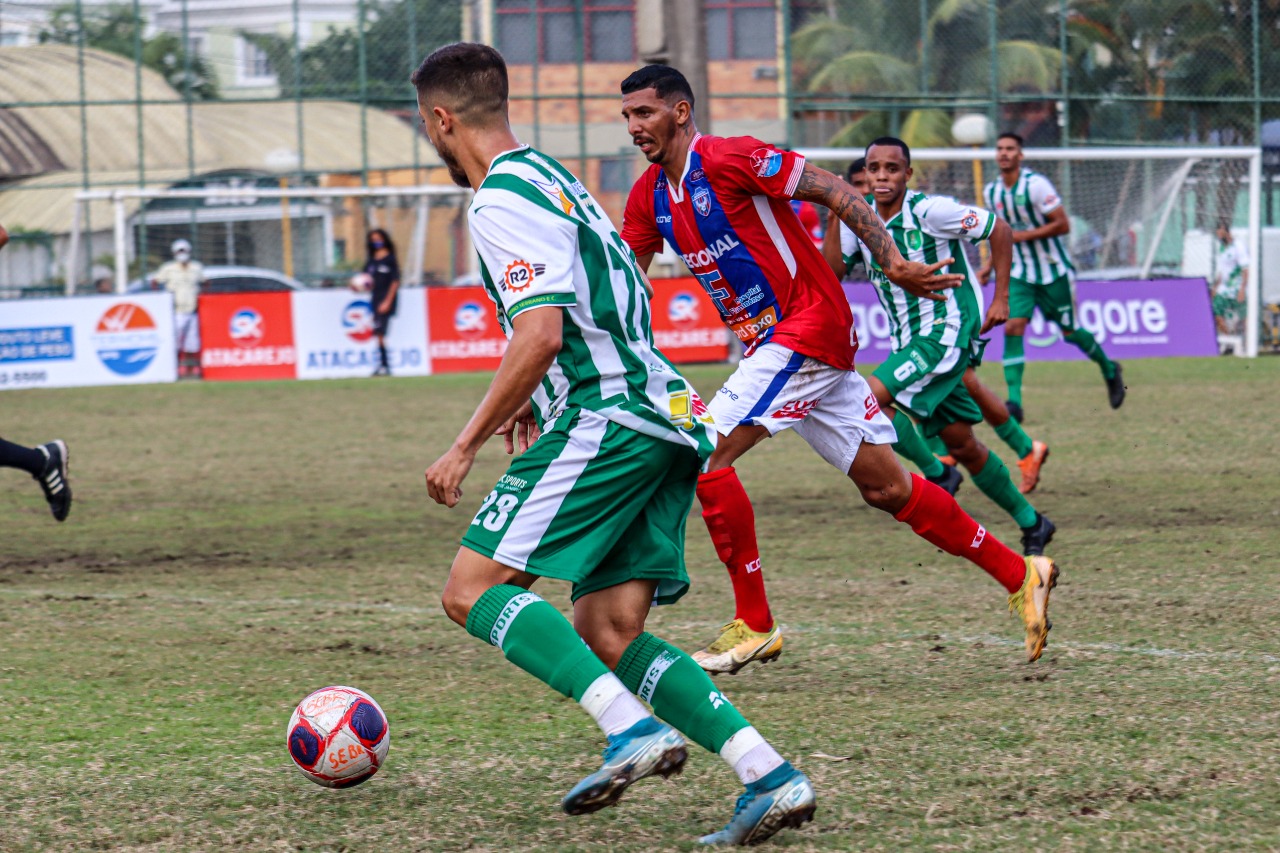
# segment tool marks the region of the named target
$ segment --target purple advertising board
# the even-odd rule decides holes
[[[1110,356],[1117,360],[1179,356],[1217,356],[1218,348],[1208,288],[1204,279],[1159,279],[1145,280],[1077,281],[1076,287],[1079,324],[1092,333]],[[844,286],[852,308],[860,344],[858,358],[860,363],[878,363],[891,352],[888,317],[870,284],[846,282]],[[1086,358],[1076,347],[1064,341],[1058,326],[1043,319],[1038,308],[1025,333],[1027,360],[1081,360]],[[998,362],[1003,351],[1003,329],[999,326],[987,335],[990,340],[985,359],[988,363]],[[994,286],[984,288],[985,300],[990,301]]]

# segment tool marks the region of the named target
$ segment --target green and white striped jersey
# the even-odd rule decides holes
[[[1048,214],[1061,207],[1062,201],[1052,183],[1042,174],[1023,168],[1013,188],[1007,188],[1001,178],[985,185],[983,197],[987,207],[1009,223],[1014,231],[1025,231],[1040,227],[1048,222]],[[1010,277],[1032,284],[1048,284],[1065,275],[1074,275],[1074,268],[1062,238],[1058,236],[1014,243]]]
[[[653,344],[649,303],[635,258],[606,215],[577,178],[555,160],[525,146],[496,157],[468,210],[470,233],[479,254],[483,281],[507,336],[512,336],[512,319],[527,309],[553,305],[563,310],[563,341],[561,351],[532,399],[543,424],[572,408],[592,410],[620,425],[656,438],[691,445],[706,458],[714,447],[714,427],[689,384]]]
[[[963,250],[962,240],[978,242],[989,237],[996,220],[990,211],[962,204],[948,196],[931,196],[910,189],[904,198],[901,211],[885,223],[901,254],[909,260],[931,264],[947,256],[954,259],[944,272],[965,274],[968,282],[945,292],[948,298],[941,302],[915,297],[890,281],[865,245],[842,222],[841,245],[848,266],[855,251],[860,253],[864,267],[890,320],[892,345],[895,353],[916,338],[927,338],[949,347],[966,347],[980,330],[985,306],[980,286]]]

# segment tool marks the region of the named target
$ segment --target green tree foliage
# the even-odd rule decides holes
[[[369,3],[366,9],[364,49],[367,73],[364,96],[372,103],[403,104],[409,96],[408,77],[425,55],[433,49],[461,39],[461,4],[453,0],[400,0],[400,2]],[[360,41],[355,27],[341,30],[331,27],[326,37],[295,52],[294,41],[284,36],[244,32],[240,34],[265,51],[277,76],[283,97],[322,97],[355,100],[361,99],[360,62]]]
[[[77,44],[82,34],[85,46],[110,52],[133,59],[140,58],[143,66],[160,73],[175,90],[185,95],[189,87],[191,97],[199,101],[218,98],[217,78],[205,59],[185,49],[179,36],[171,33],[160,33],[150,38],[143,38],[147,21],[135,15],[133,7],[127,5],[85,6],[78,13],[75,3],[53,8],[48,23],[39,36],[40,43]]]

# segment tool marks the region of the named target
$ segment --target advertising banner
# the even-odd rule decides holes
[[[1217,356],[1218,350],[1207,284],[1204,279],[1158,279],[1152,280],[1077,281],[1076,286],[1078,323],[1092,334],[1111,358],[1121,361],[1129,359],[1180,356]],[[851,305],[860,342],[858,363],[879,363],[891,352],[888,317],[870,284],[845,283],[845,289]],[[1076,347],[1064,341],[1058,325],[1046,321],[1037,310],[1027,327],[1025,338],[1027,360],[1082,360],[1086,358]],[[998,327],[989,333],[985,362],[998,362],[1003,351],[1003,329]],[[995,286],[984,287],[984,298],[989,302]]]
[[[0,302],[0,389],[168,382],[176,381],[176,348],[171,295],[165,292],[132,295],[20,300]]]
[[[728,359],[730,335],[708,295],[694,277],[652,280],[654,295],[652,299],[652,326],[656,346],[674,363],[715,362]]]
[[[373,308],[368,294],[335,289],[331,290],[294,291],[292,295],[293,339],[296,350],[296,369],[298,379],[344,378],[371,376],[379,363],[377,340],[373,333]],[[386,343],[392,376],[426,375],[431,371],[427,355],[425,289],[410,288],[399,291],[397,313],[391,319]]]
[[[293,337],[292,296],[290,292],[201,295],[199,304],[202,376],[208,380],[255,380],[296,378],[296,350]]]
[[[427,300],[430,368],[432,373],[495,370],[506,350],[507,342],[496,316],[494,304],[481,285],[449,288],[435,288],[428,291]]]

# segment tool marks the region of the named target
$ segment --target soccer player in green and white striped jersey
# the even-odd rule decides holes
[[[980,363],[981,352],[975,352],[962,381],[981,411],[983,418],[993,429],[999,438],[1017,454],[1021,475],[1020,492],[1027,494],[1035,490],[1040,480],[1042,468],[1051,450],[1045,442],[1032,439],[1011,415],[1005,403],[978,377],[975,369]],[[860,239],[831,212],[822,248],[825,259],[839,278],[843,279],[854,266],[864,266]],[[942,466],[956,463],[938,436],[925,440],[937,458],[922,457],[914,460],[926,478],[953,492],[959,487],[960,479]],[[866,171],[866,158],[862,157],[852,161],[844,177],[861,196],[871,197],[871,186]]]
[[[904,409],[918,418],[925,436],[941,436],[950,454],[969,471],[975,485],[1013,518],[1021,529],[1025,555],[1042,555],[1056,528],[1011,482],[1007,466],[975,437],[972,427],[983,415],[964,384],[964,376],[982,345],[980,335],[1006,319],[1011,236],[1009,227],[986,210],[959,204],[956,200],[906,189],[912,174],[909,146],[895,137],[881,137],[867,146],[866,169],[872,190],[873,207],[905,258],[926,263],[949,257],[953,259],[946,271],[965,274],[968,282],[946,293],[946,301],[938,302],[912,295],[888,279],[864,246],[862,258],[889,318],[893,352],[873,373],[868,381],[884,411],[891,414],[899,437],[894,449],[924,468],[935,459]],[[989,240],[997,271],[996,296],[984,319],[983,296],[960,243]]]
[[[1043,175],[1023,167],[1022,137],[1006,132],[997,139],[996,160],[1001,178],[985,185],[983,197],[987,207],[1012,226],[1014,245],[1009,297],[1010,311],[1005,330],[1004,370],[1010,398],[1007,405],[1019,422],[1023,420],[1022,380],[1025,362],[1024,332],[1037,305],[1046,319],[1058,324],[1067,340],[1098,364],[1107,386],[1110,406],[1114,409],[1122,405],[1126,392],[1120,364],[1111,360],[1089,331],[1078,325],[1074,289],[1074,268],[1063,240],[1071,228],[1066,210],[1053,184]],[[987,265],[979,273],[979,280],[984,283],[992,270]]]
[[[676,601],[689,587],[684,561],[684,531],[700,470],[714,448],[715,431],[692,387],[653,345],[646,279],[608,218],[579,181],[555,160],[518,143],[509,127],[506,65],[498,51],[485,45],[462,43],[442,47],[426,58],[412,77],[426,133],[457,183],[477,190],[467,215],[484,280],[510,343],[487,393],[451,448],[425,472],[429,494],[439,503],[454,507],[479,448],[497,431],[523,450],[483,501],[467,529],[442,595],[447,615],[474,636],[497,646],[512,663],[583,706],[609,739],[602,768],[575,785],[561,804],[570,815],[592,812],[615,803],[628,785],[645,777],[678,773],[687,757],[683,735],[724,758],[747,788],[725,832],[746,844],[811,819],[816,803],[811,783],[764,740],[687,654],[643,630],[651,603]],[[573,624],[528,588],[541,576],[572,582]]]

